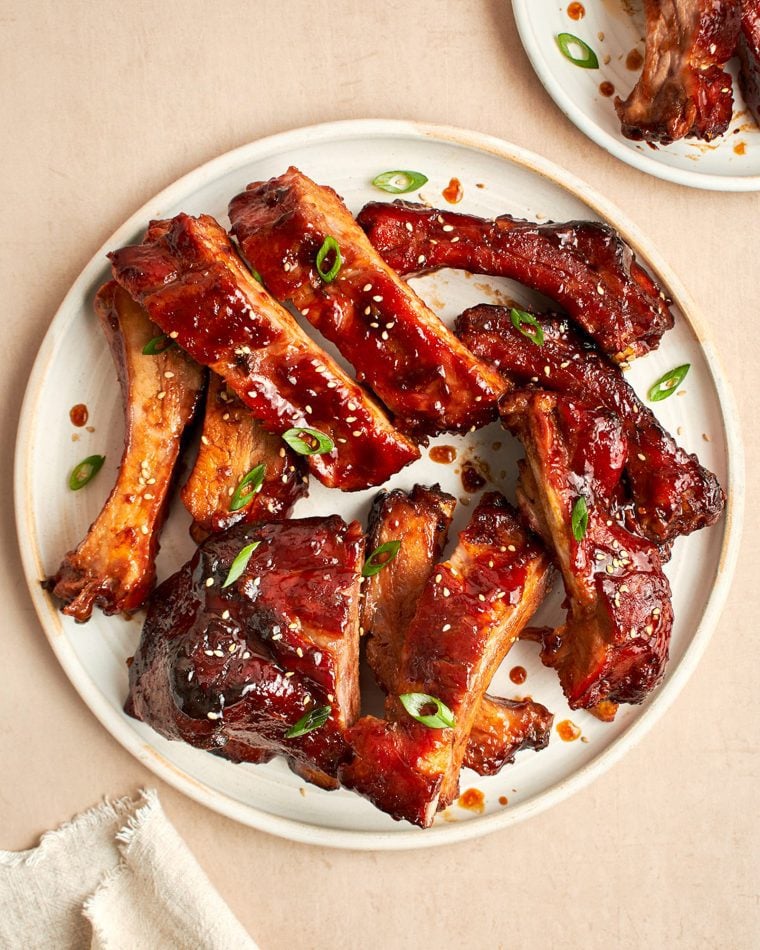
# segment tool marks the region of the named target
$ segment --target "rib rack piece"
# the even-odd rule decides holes
[[[523,441],[526,455],[518,484],[518,500],[535,527],[553,549],[564,580],[570,608],[566,624],[544,638],[542,661],[558,670],[560,681],[571,708],[591,708],[603,703],[640,703],[660,680],[666,663],[673,616],[668,583],[657,548],[616,523],[609,513],[610,500],[619,479],[626,454],[626,441],[619,421],[605,410],[591,407],[575,398],[542,391],[520,391],[509,397],[502,409],[504,424]],[[585,529],[582,511],[584,504],[587,518]]]
[[[190,531],[195,541],[200,542],[209,534],[219,532],[241,521],[250,522],[265,519],[284,518],[289,515],[295,502],[307,492],[306,467],[301,457],[288,449],[282,439],[264,430],[238,398],[228,390],[221,378],[212,372],[209,377],[201,442],[193,469],[181,492],[182,501],[194,520]],[[262,487],[241,507],[230,510],[236,489],[249,472],[262,465],[264,469]]]
[[[280,300],[291,300],[309,320],[356,368],[359,380],[368,384],[404,429],[421,434],[468,430],[496,419],[496,400],[505,387],[502,379],[470,354],[427,306],[382,260],[337,194],[329,187],[319,186],[292,166],[285,174],[265,182],[255,182],[231,201],[229,213],[234,231],[248,260],[261,274],[269,291]],[[320,277],[315,260],[326,237],[338,243],[342,264],[335,279],[327,283]]]
[[[633,251],[611,227],[597,222],[577,222],[536,224],[501,215],[493,221],[398,201],[391,203],[370,202],[360,213],[357,219],[387,263],[403,275],[421,274],[445,267],[514,279],[554,299],[610,356],[621,362],[656,348],[663,333],[672,327],[673,320],[664,291],[636,260]]]
[[[202,369],[175,347],[154,355],[142,354],[143,347],[160,332],[144,312],[114,281],[102,286],[95,297],[95,309],[111,349],[121,385],[125,417],[125,443],[117,480],[104,506],[77,549],[67,553],[54,577],[47,581],[53,595],[63,603],[62,612],[81,622],[88,620],[95,604],[107,614],[133,611],[143,604],[155,582],[155,559],[169,491],[183,433],[194,412],[203,382]]]
[[[308,456],[309,468],[328,487],[357,490],[381,483],[419,455],[419,449],[393,426],[361,387],[340,369],[335,362],[304,334],[291,315],[264,290],[242,263],[224,229],[210,216],[195,218],[182,214],[168,221],[152,222],[143,243],[110,253],[115,279],[143,304],[153,320],[199,362],[217,372],[266,429],[278,434],[292,427],[311,427],[331,437],[334,448],[328,453]]]
[[[695,137],[709,141],[725,132],[731,120],[733,107],[732,79],[722,67],[734,53],[739,29],[739,0],[645,0],[646,24],[646,45],[642,75],[625,102],[616,96],[615,107],[621,122],[623,135],[631,139],[666,144],[685,137]]]
[[[238,525],[205,541],[190,561],[156,589],[130,672],[130,690],[125,710],[169,739],[178,739],[238,762],[261,762],[282,754],[296,773],[325,788],[334,788],[337,765],[346,752],[342,731],[358,716],[358,616],[360,575],[364,544],[360,524],[333,517]],[[306,715],[328,705],[331,709],[323,725],[291,739],[285,734]],[[233,561],[246,546],[258,542],[240,578],[224,587]]]
[[[625,505],[624,513],[629,527],[659,545],[716,522],[724,508],[725,496],[714,475],[699,464],[697,457],[686,453],[663,428],[649,408],[641,402],[618,368],[597,351],[592,343],[575,332],[566,319],[549,315],[536,317],[543,332],[543,344],[538,346],[513,325],[508,308],[483,305],[466,310],[457,320],[457,332],[461,340],[481,358],[498,368],[517,386],[534,385],[602,406],[619,417],[629,445],[625,464],[627,488],[633,503]]]
[[[739,35],[738,50],[741,66],[739,77],[740,84],[745,101],[758,124],[760,124],[760,0],[742,0],[742,9],[741,30]]]
[[[381,571],[365,580],[363,590],[362,627],[364,631],[367,661],[381,687],[387,694],[396,695],[401,691],[399,680],[406,633],[424,589],[444,548],[456,501],[437,487],[428,488],[416,485],[410,494],[398,489],[378,494],[369,513],[368,552],[390,541],[402,541],[398,553]],[[480,703],[463,763],[481,774],[493,774],[523,748],[541,749],[547,744],[553,716],[544,707],[531,702],[517,703],[485,695]]]
[[[386,708],[388,721],[365,716],[346,734],[354,756],[338,771],[341,783],[359,792],[396,819],[404,819],[424,827],[430,825],[437,810],[449,804],[457,794],[459,775],[476,714],[492,675],[544,595],[550,566],[542,546],[520,526],[514,511],[502,496],[494,492],[482,498],[451,559],[436,568],[436,573],[427,582],[406,635],[397,687],[400,693],[424,693],[441,699],[455,715],[454,728],[431,729],[409,717],[398,698],[389,695]]]

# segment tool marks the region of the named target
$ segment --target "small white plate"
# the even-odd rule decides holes
[[[645,20],[641,0],[583,0],[584,16],[578,21],[568,16],[569,0],[511,0],[521,41],[537,74],[550,96],[571,121],[592,140],[621,160],[656,177],[687,186],[718,191],[760,191],[760,131],[745,106],[736,79],[737,64],[735,60],[729,65],[734,79],[734,115],[727,134],[709,144],[695,140],[684,140],[656,148],[644,142],[633,142],[623,137],[613,103],[614,94],[625,99],[639,78],[641,67],[628,68],[627,61],[632,51],[644,52]],[[556,35],[564,32],[573,34],[587,43],[597,53],[600,69],[578,68],[561,54],[556,42]],[[610,97],[602,94],[599,86],[604,82],[613,84],[615,93]]]
[[[359,121],[322,125],[261,140],[216,159],[172,185],[129,219],[92,259],[66,296],[42,344],[25,396],[16,448],[15,503],[22,558],[34,605],[56,655],[85,702],[111,733],[147,767],[193,798],[243,823],[296,840],[340,847],[386,849],[417,848],[460,840],[509,825],[557,802],[609,767],[646,731],[673,699],[694,667],[719,616],[736,557],[743,505],[741,448],[731,399],[689,297],[654,249],[616,209],[581,182],[538,156],[493,138],[457,130],[390,121]],[[672,366],[691,362],[684,395],[658,404],[659,417],[690,451],[697,451],[728,491],[729,507],[719,525],[678,542],[667,570],[672,584],[676,617],[669,668],[661,688],[640,707],[623,708],[614,724],[603,724],[585,712],[569,712],[553,672],[540,665],[535,644],[518,643],[494,681],[494,692],[513,697],[529,694],[553,710],[556,723],[570,717],[589,741],[563,742],[555,732],[546,751],[524,753],[499,776],[481,779],[469,771],[462,774],[462,790],[477,786],[486,796],[481,815],[454,805],[426,832],[394,821],[351,792],[307,788],[280,760],[261,766],[235,765],[177,742],[170,742],[121,711],[127,688],[126,658],[134,654],[142,619],[106,618],[97,611],[83,627],[60,614],[39,582],[84,535],[110,489],[122,449],[122,416],[119,389],[107,346],[92,311],[92,294],[109,275],[104,252],[139,238],[149,219],[184,212],[214,214],[225,223],[227,202],[249,182],[281,173],[291,163],[341,193],[354,213],[368,200],[388,198],[369,184],[379,172],[400,167],[422,171],[431,179],[422,192],[431,202],[445,203],[440,193],[454,175],[464,184],[463,210],[487,216],[507,212],[529,219],[603,218],[620,231],[663,282],[675,301],[676,325],[656,352],[634,363],[629,377],[640,392]],[[441,272],[414,284],[449,324],[464,307],[505,293],[527,306],[537,298],[511,282]],[[496,485],[512,497],[519,444],[495,424],[463,439],[446,436],[436,439],[487,459]],[[310,498],[299,502],[295,515],[339,513],[364,520],[373,490],[357,494],[330,491],[312,482]],[[162,537],[158,577],[164,578],[192,554],[187,515],[175,501]],[[456,465],[435,464],[425,457],[393,478],[390,484],[403,487],[437,482],[460,497],[464,496]],[[65,482],[74,463],[95,452],[107,455],[104,471],[84,491],[70,493]],[[539,615],[547,624],[561,620],[561,591],[556,589]],[[72,427],[69,408],[85,402],[94,432]],[[507,671],[518,663],[529,671],[524,687],[512,686]],[[473,509],[460,504],[454,529],[459,530]]]

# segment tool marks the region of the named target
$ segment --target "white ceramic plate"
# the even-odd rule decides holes
[[[579,22],[567,15],[571,0],[511,0],[521,40],[534,69],[549,94],[571,121],[596,143],[618,158],[649,174],[683,185],[721,191],[760,191],[760,132],[745,107],[737,82],[734,77],[734,115],[730,128],[723,137],[711,143],[685,140],[654,149],[646,143],[631,141],[622,136],[612,97],[601,95],[600,86],[602,82],[612,83],[616,94],[625,99],[637,81],[641,70],[628,68],[627,61],[631,51],[644,52],[645,21],[642,0],[582,0],[585,14]],[[585,41],[597,53],[600,69],[586,69],[575,66],[560,53],[555,40],[557,33],[568,32]],[[730,69],[736,76],[736,62],[732,61]]]
[[[300,841],[352,848],[414,848],[456,841],[503,827],[548,807],[608,768],[661,715],[691,672],[718,617],[734,563],[742,511],[740,442],[729,395],[688,296],[656,252],[615,209],[587,186],[545,160],[496,139],[457,130],[386,121],[356,121],[317,126],[261,140],[216,159],[165,190],[123,225],[86,267],[63,302],[40,349],[24,401],[16,451],[16,513],[23,562],[33,601],[54,651],[79,693],[108,730],[147,767],[198,801],[246,824]],[[668,571],[673,589],[676,616],[670,664],[663,685],[643,706],[622,709],[615,724],[605,725],[584,712],[569,713],[553,672],[540,666],[535,645],[518,643],[494,682],[494,692],[513,697],[530,694],[555,712],[555,722],[572,718],[588,741],[565,743],[554,733],[549,748],[539,754],[527,752],[498,776],[482,780],[469,771],[462,774],[462,790],[477,786],[485,795],[485,811],[478,815],[454,804],[427,832],[395,822],[349,791],[325,792],[304,784],[279,760],[263,766],[237,766],[177,742],[169,742],[121,712],[127,689],[126,659],[135,651],[142,619],[106,618],[98,612],[82,627],[60,614],[39,583],[82,538],[110,489],[122,448],[122,415],[114,368],[91,307],[94,291],[109,275],[104,252],[137,239],[150,218],[207,211],[225,222],[227,201],[250,181],[281,173],[290,163],[341,193],[355,213],[369,199],[387,198],[369,183],[383,169],[418,168],[431,178],[422,193],[432,202],[442,203],[441,190],[454,175],[463,182],[464,198],[459,209],[489,216],[505,211],[528,218],[601,218],[610,222],[630,241],[676,299],[677,323],[658,351],[635,363],[629,377],[641,392],[664,371],[686,361],[692,364],[683,395],[658,404],[659,416],[689,450],[696,450],[730,492],[728,513],[717,526],[677,543]],[[512,283],[445,272],[415,282],[419,290],[448,323],[467,305],[507,294],[527,305],[536,298]],[[458,445],[461,457],[474,452],[489,462],[495,485],[511,496],[519,444],[495,425],[464,438],[442,437],[435,441]],[[364,519],[373,491],[348,495],[313,484],[310,497],[299,503],[295,516],[335,513]],[[164,530],[158,576],[165,577],[192,554],[187,515],[176,502]],[[397,487],[439,481],[445,489],[464,497],[456,465],[434,464],[426,456],[391,480]],[[104,453],[108,458],[102,473],[85,490],[71,494],[65,483],[72,466],[91,453]],[[93,433],[72,427],[68,409],[79,402],[88,405]],[[561,618],[557,590],[540,612],[547,623]],[[516,663],[525,666],[529,674],[524,687],[513,687],[507,673]],[[455,528],[460,528],[473,508],[460,505]]]

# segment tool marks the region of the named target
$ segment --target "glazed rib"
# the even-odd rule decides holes
[[[130,690],[125,710],[169,739],[178,739],[235,761],[261,762],[282,754],[297,774],[325,788],[334,788],[337,766],[346,753],[343,732],[358,716],[358,619],[360,575],[364,545],[360,524],[333,517],[238,525],[205,541],[190,561],[156,589],[130,673]],[[330,705],[330,716],[322,726],[299,737],[287,738],[285,733],[309,711]],[[223,588],[233,560],[245,546],[259,541],[239,579]]]
[[[631,139],[666,144],[685,137],[693,137],[709,141],[725,132],[731,120],[733,107],[732,79],[722,67],[734,53],[738,36],[740,15],[739,0],[645,0],[646,24],[646,46],[642,73],[636,85],[625,101],[616,96],[615,107],[621,122],[623,135]]]
[[[209,216],[194,218],[181,214],[170,221],[152,222],[143,243],[110,253],[115,279],[143,304],[153,320],[198,362],[215,371],[268,431],[279,434],[292,427],[312,427],[332,438],[333,451],[307,457],[312,472],[327,486],[356,491],[382,482],[420,454],[415,444],[395,430],[376,404],[299,328],[293,317],[265,291],[242,264],[226,232]]]
[[[429,435],[444,431],[467,431],[496,419],[496,400],[505,387],[502,379],[470,354],[427,306],[382,260],[337,194],[329,187],[319,186],[292,166],[285,174],[265,182],[252,183],[230,203],[229,213],[233,230],[247,259],[261,274],[268,289],[279,300],[290,300],[308,319],[356,368],[359,380],[367,384],[392,413],[396,423],[406,430]],[[321,280],[316,265],[316,255],[327,236],[338,242],[343,265],[334,280],[328,283]]]
[[[739,77],[741,89],[747,106],[760,126],[760,0],[742,0],[742,18],[737,51],[740,59],[741,67]]]
[[[406,633],[424,589],[444,548],[456,501],[437,487],[425,488],[416,484],[410,494],[398,489],[378,494],[370,512],[367,546],[368,553],[390,541],[401,540],[398,554],[381,571],[365,580],[363,590],[362,624],[367,660],[380,686],[387,694],[396,695],[401,691],[399,680]],[[481,699],[463,763],[481,774],[494,774],[523,748],[542,748],[547,744],[553,716],[541,705],[530,702],[516,703],[487,695]]]
[[[264,430],[238,398],[228,390],[221,378],[212,372],[209,376],[201,441],[193,469],[181,492],[182,501],[194,520],[190,531],[195,541],[200,542],[209,534],[219,532],[239,522],[288,517],[296,501],[307,492],[306,467],[301,457],[288,449],[282,439]],[[234,511],[230,509],[235,490],[248,473],[260,465],[264,465],[264,480],[259,491],[242,507]]]
[[[159,547],[159,536],[182,435],[194,412],[203,382],[202,369],[175,346],[155,355],[143,355],[143,347],[160,332],[142,309],[113,280],[101,287],[95,298],[95,310],[108,341],[120,381],[125,415],[125,443],[117,480],[101,512],[78,547],[67,553],[54,577],[47,583],[55,597],[63,603],[62,612],[81,622],[88,620],[95,604],[107,614],[130,613],[143,604],[155,582],[155,560]]]
[[[543,344],[538,346],[513,325],[508,308],[483,305],[469,309],[458,318],[456,331],[463,343],[481,358],[497,368],[518,386],[537,386],[602,406],[619,417],[629,445],[625,465],[627,487],[632,503],[624,505],[627,526],[659,545],[716,522],[724,508],[725,496],[714,475],[699,464],[697,457],[686,453],[662,427],[650,409],[641,402],[618,368],[570,326],[566,319],[550,315],[536,315],[543,333]]]
[[[664,291],[637,261],[633,251],[611,227],[600,223],[578,221],[561,224],[524,222],[505,215],[492,220],[397,201],[392,203],[371,202],[359,213],[358,220],[371,241],[389,265],[403,275],[419,275],[445,267],[514,279],[552,298],[616,361],[626,360],[656,348],[663,333],[672,327],[673,320]]]
[[[438,697],[452,710],[456,720],[454,728],[431,729],[409,717],[397,697],[389,696],[386,705],[387,721],[363,716],[347,734],[353,757],[338,771],[341,783],[359,792],[396,819],[404,819],[425,827],[432,823],[436,810],[450,804],[457,792],[459,775],[476,714],[492,675],[544,595],[550,567],[542,546],[521,527],[512,508],[501,495],[492,492],[482,498],[451,559],[437,567],[435,575],[428,580],[405,638],[397,687],[400,693],[423,693]]]
[[[526,457],[518,484],[518,501],[535,528],[554,551],[563,576],[569,604],[567,624],[544,637],[543,663],[556,668],[570,708],[591,708],[603,703],[640,703],[658,683],[664,673],[673,618],[669,586],[657,547],[621,527],[610,515],[610,502],[619,481],[628,448],[619,420],[605,410],[594,408],[572,397],[541,391],[521,391],[508,398],[502,408],[503,423],[524,443]],[[581,522],[575,534],[572,516],[580,497],[586,501],[588,523],[584,533]]]

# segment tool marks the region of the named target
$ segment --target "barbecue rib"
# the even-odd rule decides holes
[[[287,448],[280,438],[265,431],[236,396],[228,391],[220,377],[211,371],[209,377],[201,442],[193,469],[181,492],[182,501],[194,520],[190,531],[195,541],[200,542],[209,534],[221,531],[236,523],[287,517],[296,501],[307,492],[304,460]],[[230,508],[235,491],[248,473],[261,464],[265,467],[261,489],[251,495],[247,503],[233,512]]]
[[[194,218],[181,214],[171,220],[151,223],[143,243],[110,253],[115,279],[144,306],[153,320],[199,362],[218,373],[263,426],[277,435],[292,427],[311,427],[329,435],[334,447],[329,453],[308,456],[309,467],[327,487],[357,490],[381,483],[419,455],[418,447],[393,428],[378,406],[301,330],[291,315],[266,292],[243,265],[224,229],[210,216]]]
[[[205,541],[190,561],[156,589],[130,673],[130,690],[125,710],[169,739],[178,739],[236,761],[261,762],[282,754],[297,774],[325,788],[334,788],[337,765],[346,753],[343,731],[358,716],[358,619],[360,575],[364,544],[360,524],[333,517],[238,525]],[[304,715],[327,705],[331,710],[325,724],[299,737],[287,738],[286,734]],[[239,579],[224,587],[232,563],[243,548],[259,541]]]
[[[618,525],[610,515],[609,504],[620,477],[626,454],[626,441],[619,420],[605,410],[592,407],[572,397],[541,391],[520,391],[509,397],[501,408],[504,424],[523,441],[526,455],[518,484],[518,501],[534,527],[552,547],[563,576],[570,606],[566,624],[544,638],[542,661],[558,670],[560,681],[571,708],[592,708],[603,702],[640,703],[657,684],[664,672],[672,623],[670,588],[656,547]],[[584,501],[587,523],[584,528]]]
[[[543,388],[602,406],[620,418],[629,448],[625,465],[628,491],[632,500],[624,512],[629,527],[655,543],[662,544],[716,522],[723,510],[725,496],[714,475],[700,465],[696,456],[687,454],[662,427],[650,409],[641,402],[618,368],[570,326],[567,320],[556,316],[536,316],[544,337],[540,347],[512,323],[510,309],[484,305],[469,309],[458,318],[456,331],[462,342],[478,356],[499,369],[516,385]]]
[[[95,298],[95,309],[108,341],[120,381],[125,412],[125,443],[117,480],[102,510],[77,548],[67,553],[56,574],[46,584],[63,604],[62,611],[82,623],[90,617],[95,604],[107,614],[135,611],[145,600],[153,587],[160,532],[182,435],[195,410],[203,381],[202,369],[174,346],[154,355],[143,354],[143,347],[160,332],[144,312],[113,280],[101,287]]]
[[[492,675],[544,595],[550,566],[542,546],[522,529],[511,506],[497,492],[483,496],[450,561],[438,565],[435,575],[427,581],[405,639],[397,685],[400,693],[422,693],[435,696],[449,707],[457,720],[453,728],[431,729],[409,717],[398,698],[389,695],[386,705],[388,721],[369,716],[361,719],[346,733],[353,757],[339,768],[340,783],[359,792],[396,819],[404,819],[425,827],[430,825],[437,810],[449,804],[457,794],[458,778],[477,711]]]
[[[630,139],[666,144],[685,137],[693,137],[709,141],[725,132],[732,117],[733,106],[732,79],[722,67],[734,53],[738,36],[740,17],[739,0],[645,0],[646,24],[646,45],[642,75],[625,101],[615,97],[615,108],[620,119],[623,135]]]
[[[756,121],[760,126],[760,0],[742,0],[742,9],[741,30],[739,35],[738,50],[741,66],[739,77],[740,84],[745,101]]]
[[[290,300],[304,315],[356,368],[359,380],[366,383],[383,402],[403,429],[424,435],[479,427],[496,419],[496,400],[505,387],[502,379],[470,354],[426,305],[381,259],[336,193],[329,187],[319,186],[292,166],[285,174],[265,182],[252,183],[230,203],[229,213],[233,230],[247,259],[261,274],[269,291],[279,300]],[[320,277],[315,258],[327,237],[338,243],[342,265],[335,279],[327,283]]]
[[[363,589],[362,626],[364,631],[367,661],[381,687],[387,694],[396,695],[400,692],[401,661],[407,629],[414,616],[420,597],[444,548],[456,501],[437,487],[425,488],[417,484],[409,494],[399,489],[377,495],[370,512],[367,548],[369,552],[390,541],[401,540],[398,554],[378,573],[365,580]],[[542,748],[547,744],[553,717],[544,707],[530,702],[516,703],[485,695],[480,703],[463,764],[482,774],[493,774],[523,748]]]
[[[357,219],[378,251],[392,268],[405,275],[421,274],[445,267],[514,279],[556,300],[579,325],[597,341],[602,350],[620,362],[656,348],[663,333],[674,325],[665,293],[636,260],[633,250],[606,224],[579,221],[562,224],[524,222],[505,215],[492,220],[397,201],[392,203],[367,203]]]

